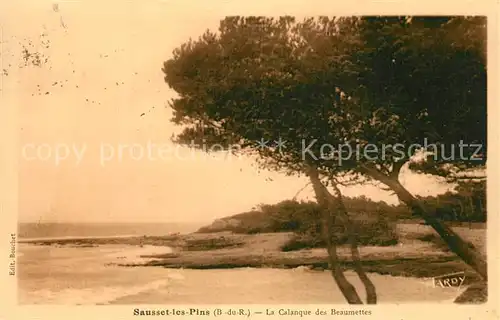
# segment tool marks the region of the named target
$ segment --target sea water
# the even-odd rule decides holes
[[[145,235],[152,236],[159,236],[166,235],[170,233],[187,233],[196,231],[204,223],[47,223],[19,223],[18,228],[18,236],[20,239],[35,238],[53,238],[76,237],[92,237],[115,236],[141,236]]]

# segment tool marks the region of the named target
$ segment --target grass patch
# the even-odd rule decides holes
[[[186,240],[186,244],[184,245],[183,249],[187,251],[206,251],[219,249],[228,248],[240,247],[244,245],[244,242],[237,241],[223,237],[218,238],[204,239],[192,239]]]
[[[295,235],[286,243],[281,247],[281,251],[286,252],[300,250],[305,249],[318,248],[325,247],[324,242],[317,237],[313,237],[308,235]]]
[[[362,216],[352,220],[356,236],[358,240],[358,245],[363,246],[392,246],[398,244],[398,236],[394,224],[387,220],[380,217],[376,220],[372,218],[364,220]],[[289,251],[314,248],[325,248],[326,244],[322,236],[317,228],[314,232],[298,233],[282,246],[281,250],[286,252]],[[338,245],[342,245],[349,244],[348,236],[343,226],[337,226],[334,228],[335,238],[335,243]]]
[[[428,233],[428,234],[417,236],[415,239],[425,242],[427,242],[431,243],[437,248],[445,252],[450,252],[449,246],[448,246],[440,236],[435,233]],[[476,249],[474,245],[470,242],[467,242],[468,246],[472,249]]]
[[[281,247],[281,250],[285,252],[300,250],[304,249],[321,248],[326,248],[326,244],[323,240],[313,237],[297,235],[291,239]],[[360,241],[359,245],[368,246],[368,245],[379,246],[392,246],[398,244],[397,238],[391,238],[365,238],[364,241]],[[338,245],[344,245],[348,243],[347,236],[339,241]]]

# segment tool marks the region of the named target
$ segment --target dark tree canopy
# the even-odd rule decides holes
[[[365,146],[371,144],[381,150],[383,145],[400,143],[404,152],[412,144],[436,143],[445,146],[445,155],[449,156],[451,145],[479,143],[483,145],[481,161],[459,159],[435,161],[413,168],[433,172],[444,162],[467,166],[484,165],[486,157],[486,19],[482,17],[373,17],[309,18],[298,23],[293,17],[268,18],[264,17],[230,17],[221,21],[219,32],[208,31],[196,40],[190,40],[174,51],[174,57],[164,63],[165,80],[180,96],[172,101],[175,123],[188,126],[176,141],[186,143],[193,141],[232,145],[258,151],[268,166],[298,172],[304,160],[303,147],[318,139],[310,150],[316,155],[328,155],[320,146],[327,143],[335,147],[345,144]],[[329,172],[353,172],[362,163],[376,164],[382,172],[390,172],[396,162],[408,160],[410,154],[399,160],[402,154],[387,149],[385,157],[369,158],[362,153],[353,154],[350,160],[344,159],[341,167],[335,156],[313,160]],[[272,148],[256,148],[256,141],[280,139],[286,141],[285,147],[278,152]],[[474,149],[465,148],[464,159],[469,159]]]

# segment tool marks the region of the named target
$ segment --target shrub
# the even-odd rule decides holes
[[[352,219],[354,225],[355,233],[358,239],[358,243],[361,245],[389,246],[398,244],[398,239],[395,227],[395,222],[391,221],[381,212],[373,212],[375,213],[361,215]],[[348,242],[347,235],[345,232],[341,237],[340,243],[344,244]]]
[[[299,250],[303,249],[318,248],[325,247],[325,243],[323,239],[319,236],[307,235],[301,235],[297,234],[281,247],[281,250],[285,252]]]
[[[395,223],[393,223],[379,213],[367,214],[368,213],[351,217],[352,224],[354,225],[355,235],[357,236],[359,245],[386,246],[396,245],[399,241],[395,229]],[[282,247],[282,251],[290,251],[311,248],[324,248],[326,245],[319,228],[312,229],[304,232],[298,233]],[[344,245],[349,243],[347,234],[344,227],[339,225],[335,227],[337,245]]]
[[[247,234],[281,232],[293,232],[297,234],[294,241],[290,243],[290,248],[323,247],[324,243],[321,235],[322,223],[322,210],[316,202],[302,202],[288,200],[272,205],[261,205],[259,209],[215,221],[211,226],[201,228],[198,233],[228,231]],[[348,209],[350,217],[354,225],[357,236],[361,245],[371,245],[386,246],[398,244],[394,226],[387,217],[394,217],[385,207],[374,203],[366,203],[365,199],[347,202],[350,206],[356,204],[359,208]],[[342,225],[334,227],[339,244],[344,244],[348,242],[348,238],[344,231]],[[364,204],[367,210],[361,208],[359,204]]]
[[[184,250],[191,251],[206,251],[218,249],[237,247],[241,246],[245,243],[231,240],[223,237],[207,239],[193,239],[187,240],[185,245]]]

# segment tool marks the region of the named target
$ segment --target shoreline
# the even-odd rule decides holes
[[[314,248],[284,251],[284,246],[294,238],[295,233],[273,233],[239,234],[228,232],[202,233],[176,234],[165,236],[149,236],[79,237],[36,240],[24,239],[24,243],[46,246],[71,247],[77,250],[85,250],[78,248],[97,247],[104,245],[123,245],[141,247],[148,246],[169,247],[169,253],[161,254],[148,254],[138,255],[139,260],[112,262],[108,264],[126,268],[141,267],[158,267],[172,269],[192,269],[196,270],[250,268],[292,269],[297,268],[309,270],[313,272],[329,269],[327,251],[323,248]],[[471,268],[452,253],[448,249],[429,226],[410,224],[397,224],[396,229],[399,238],[397,245],[385,246],[359,246],[361,262],[367,273],[398,277],[428,279],[458,273],[463,274],[465,278],[461,285],[466,290],[453,302],[458,303],[483,303],[487,301],[488,291],[487,285]],[[472,229],[461,227],[451,227],[473,246],[486,256],[486,229]],[[344,269],[352,271],[353,267],[349,246],[338,246],[338,261]]]
[[[202,270],[219,270],[219,276],[235,280],[234,272],[224,272],[225,269],[239,270],[249,268],[256,270],[261,269],[264,274],[291,275],[285,271],[276,271],[286,269],[303,275],[298,278],[318,281],[319,278],[331,281],[328,270],[328,257],[325,249],[319,248],[283,251],[281,247],[294,237],[293,233],[242,234],[222,233],[213,233],[207,234],[195,233],[157,237],[122,237],[55,237],[51,239],[25,239],[24,244],[38,246],[45,252],[54,250],[54,255],[58,257],[60,249],[62,255],[91,258],[107,272],[136,272],[131,270],[137,268],[138,274],[153,275],[163,271],[172,272],[167,269]],[[406,235],[401,244],[386,247],[374,246],[363,246],[359,248],[363,266],[369,277],[379,285],[381,289],[387,290],[389,282],[393,284],[404,282],[410,285],[424,281],[431,287],[434,282],[433,277],[449,275],[458,271],[466,276],[461,286],[459,298],[449,297],[456,303],[481,303],[487,300],[487,290],[475,273],[451,253],[443,250],[434,243],[411,240],[411,236]],[[342,245],[339,249],[339,261],[349,274],[355,277],[350,260],[350,248]],[[203,272],[191,272],[195,280],[210,274]],[[414,288],[415,293],[422,289]]]
[[[129,235],[124,235],[102,236],[72,236],[50,237],[44,237],[22,238],[18,238],[16,243],[35,243],[42,242],[65,241],[71,241],[90,240],[113,239],[134,238],[139,237],[131,234]]]
[[[202,233],[176,234],[165,236],[126,236],[65,237],[18,239],[19,243],[38,245],[45,245],[71,246],[75,248],[113,244],[136,246],[151,246],[170,247],[171,253],[164,254],[140,255],[141,263],[122,263],[116,265],[124,267],[160,267],[176,269],[199,269],[268,268],[288,269],[302,267],[312,270],[328,270],[328,257],[325,249],[319,248],[283,251],[282,247],[293,237],[293,233],[234,234],[229,232],[219,232],[217,233]],[[431,278],[457,272],[465,272],[467,281],[464,285],[477,282],[479,278],[470,268],[457,257],[433,243],[415,239],[415,234],[402,233],[402,242],[393,246],[360,246],[361,260],[366,272],[396,276],[423,278]],[[350,248],[341,245],[338,249],[339,263],[346,269],[353,269],[353,264],[350,260]],[[422,235],[422,227],[419,227],[418,236]]]

